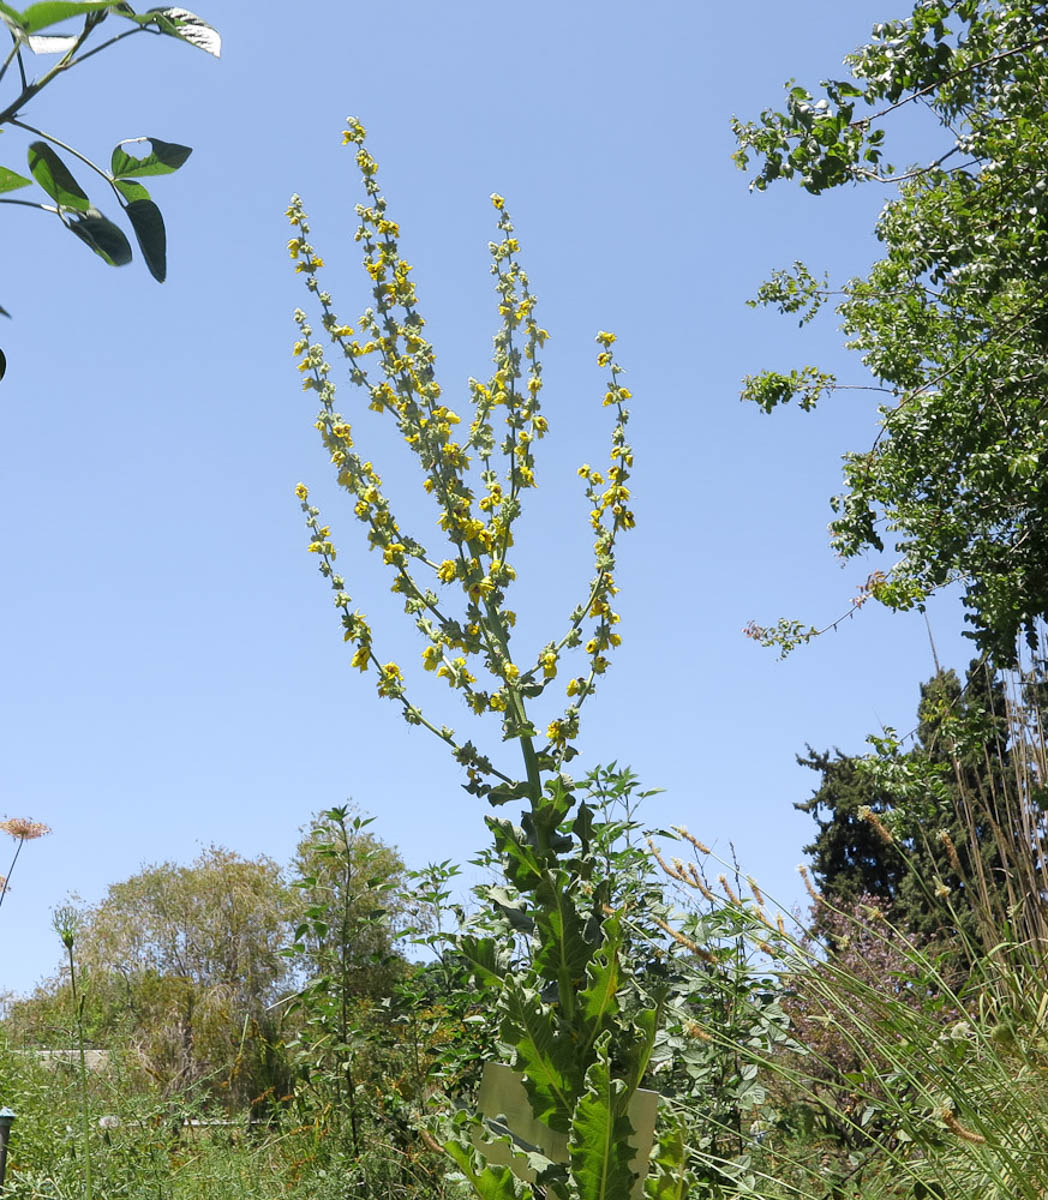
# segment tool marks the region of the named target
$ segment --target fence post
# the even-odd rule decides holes
[[[6,1172],[7,1151],[11,1126],[16,1116],[13,1110],[4,1106],[0,1111],[0,1191],[3,1191]]]

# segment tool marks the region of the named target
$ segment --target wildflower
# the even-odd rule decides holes
[[[295,488],[295,494],[303,502],[308,499],[308,488],[302,483],[298,483]]]
[[[499,210],[503,210],[505,202],[504,197],[496,193],[492,193],[490,198],[494,207]]]

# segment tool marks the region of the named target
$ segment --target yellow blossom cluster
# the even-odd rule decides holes
[[[615,335],[600,332],[598,364],[610,372],[603,403],[616,411],[610,464],[603,473],[583,467],[594,532],[596,573],[584,601],[573,610],[566,634],[542,647],[528,668],[517,664],[509,648],[516,616],[504,603],[516,571],[508,559],[524,493],[537,485],[535,447],[550,428],[539,403],[543,385],[540,351],[550,335],[536,322],[536,300],[518,257],[520,247],[502,195],[492,194],[499,238],[489,246],[500,320],[489,379],[468,381],[470,412],[466,421],[444,400],[409,264],[400,253],[398,224],[389,218],[361,123],[350,117],[342,142],[353,149],[367,199],[355,207],[359,222],[355,234],[371,289],[371,302],[352,326],[340,319],[317,279],[324,264],[309,240],[309,221],[297,195],[286,212],[294,230],[287,250],[322,311],[320,325],[354,385],[364,390],[370,410],[388,415],[422,467],[424,489],[438,503],[438,526],[447,540],[447,557],[430,558],[423,544],[403,531],[393,514],[374,466],[357,452],[350,422],[336,410],[331,366],[305,312],[296,309],[295,355],[305,390],[316,392],[320,406],[315,422],[341,486],[354,498],[354,514],[366,525],[368,543],[394,572],[392,586],[427,642],[422,652],[422,668],[461,692],[472,712],[500,712],[504,737],[521,741],[530,780],[538,769],[551,769],[571,756],[579,725],[579,707],[609,663],[605,653],[620,643],[612,608],[615,537],[634,525],[627,482],[634,458],[625,437],[629,397],[611,349]],[[468,774],[470,790],[486,793],[485,777],[510,781],[468,743],[457,745],[449,728],[432,725],[408,699],[401,667],[376,657],[367,620],[355,611],[334,566],[337,552],[304,483],[295,488],[310,530],[310,548],[333,587],[355,668],[376,673],[379,695],[400,701],[407,721],[424,725],[450,744]],[[589,671],[567,682],[568,709],[546,727],[548,746],[539,753],[525,705],[557,677],[563,652],[584,645]],[[464,616],[453,617],[444,605],[456,593],[462,597]],[[475,686],[481,664],[491,678],[487,690]],[[437,596],[436,585],[457,585]]]

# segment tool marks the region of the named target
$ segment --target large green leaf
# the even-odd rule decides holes
[[[144,15],[154,21],[161,32],[180,38],[216,57],[220,57],[221,49],[221,37],[215,29],[195,14],[185,9],[176,7],[152,8]]]
[[[93,208],[87,213],[78,215],[68,223],[68,228],[111,266],[124,266],[131,261],[133,256],[130,244],[122,230]]]
[[[506,969],[504,963],[500,961],[497,947],[493,938],[479,938],[465,933],[458,939],[457,948],[467,961],[479,984],[483,986],[500,986]]]
[[[164,282],[166,275],[166,231],[160,210],[152,199],[135,199],[125,209],[134,231],[147,266],[152,276],[159,282]]]
[[[151,137],[141,137],[122,141],[114,149],[111,156],[111,174],[117,179],[165,174],[177,170],[188,158],[193,150],[189,147],[167,142]],[[136,157],[128,154],[122,149],[126,145],[141,143],[147,141],[151,144],[151,153],[142,157]]]
[[[443,1148],[472,1186],[480,1200],[520,1200],[522,1189],[509,1166],[479,1166],[473,1151],[457,1142],[450,1141],[445,1143]]]
[[[70,18],[116,7],[118,0],[83,0],[79,2],[72,0],[47,0],[47,2],[33,4],[21,14],[23,26],[27,32],[32,33]]]
[[[18,189],[31,184],[32,180],[6,167],[0,167],[0,193],[6,192]]]
[[[502,1031],[504,1040],[514,1046],[518,1059],[516,1066],[521,1072],[535,1118],[561,1134],[568,1131],[581,1080],[573,1049],[557,1037],[552,1011],[542,1003],[537,993],[510,980],[505,983],[503,998],[504,1017]]]
[[[57,153],[44,141],[35,141],[28,147],[28,164],[32,175],[40,185],[60,206],[86,213],[91,207],[90,201]]]
[[[628,1140],[634,1131],[625,1113],[625,1085],[612,1077],[608,1056],[609,1033],[600,1038],[597,1048],[597,1058],[586,1074],[586,1090],[576,1106],[572,1121],[569,1148],[572,1178],[578,1200],[629,1200],[635,1179],[629,1163],[634,1152]]]
[[[543,871],[535,889],[535,916],[540,945],[535,951],[534,966],[547,980],[556,980],[563,988],[573,992],[583,983],[588,965],[595,947],[586,942],[584,922],[578,911],[572,894],[570,877],[565,871]],[[561,1004],[569,1004],[569,998],[561,994]]]
[[[586,968],[587,985],[578,996],[580,1021],[587,1027],[584,1039],[580,1044],[583,1052],[588,1054],[590,1048],[604,1030],[606,1022],[613,1018],[618,1010],[617,993],[620,981],[619,951],[622,941],[621,920],[616,914],[603,922],[603,943]]]

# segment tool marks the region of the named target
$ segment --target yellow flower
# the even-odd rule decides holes
[[[539,661],[542,666],[545,678],[550,679],[556,677],[558,657],[555,650],[548,650],[541,655]]]
[[[308,498],[308,488],[302,483],[298,483],[295,488],[295,495],[302,501],[306,501]]]
[[[503,210],[505,202],[504,197],[496,193],[492,193],[490,198],[493,205],[497,210]]]
[[[436,646],[430,644],[422,653],[423,664],[425,670],[430,671],[434,670],[441,658],[441,650]]]
[[[608,347],[617,340],[616,335],[612,333],[604,331],[600,331],[596,336],[595,340],[599,343],[606,347]]]
[[[437,570],[437,575],[440,580],[445,583],[450,582],[455,578],[457,569],[455,561],[449,560],[444,560]]]
[[[351,666],[355,667],[362,671],[366,671],[369,663],[370,646],[365,643],[359,646],[354,655],[351,661]]]
[[[514,682],[519,678],[520,674],[519,668],[511,662],[504,664],[503,671],[503,675],[507,682]]]

